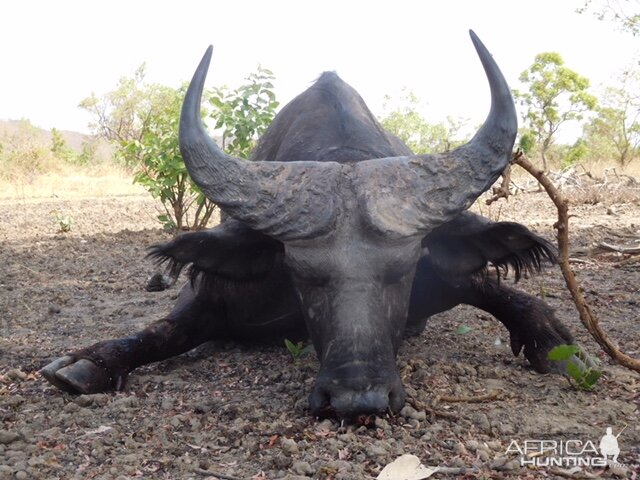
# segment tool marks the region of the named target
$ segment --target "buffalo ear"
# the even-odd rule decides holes
[[[485,274],[490,263],[505,276],[509,270],[513,270],[516,283],[525,274],[531,274],[540,271],[545,261],[557,263],[556,249],[552,244],[520,224],[512,222],[491,222],[484,218],[466,211],[454,220],[437,229],[423,240],[423,246],[428,247],[431,264],[446,278],[460,278],[476,274]]]
[[[210,230],[182,234],[169,242],[150,246],[148,256],[160,264],[166,264],[170,276],[177,277],[185,266],[190,265],[192,281],[201,275],[208,279],[218,278],[238,282],[249,282],[263,280],[272,269],[277,256],[284,251],[281,243],[249,228],[234,220],[230,220]]]

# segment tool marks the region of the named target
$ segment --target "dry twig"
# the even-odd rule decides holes
[[[436,471],[435,470],[434,474],[455,475],[462,475],[469,474],[478,473],[478,469],[473,468],[459,467],[442,467],[433,467]]]
[[[573,479],[597,479],[601,478],[600,475],[593,474],[589,472],[583,471],[577,472],[573,472],[569,470],[557,468],[549,468],[549,473],[563,477]]]
[[[493,401],[499,399],[500,395],[500,391],[493,391],[486,394],[477,396],[463,396],[459,397],[451,396],[440,396],[436,397],[436,401],[454,403],[458,402],[471,403],[479,403]]]
[[[490,205],[496,201],[501,198],[507,198],[510,194],[509,186],[511,182],[511,164],[508,164],[502,175],[502,181],[499,187],[494,187],[492,190],[493,196],[485,201],[486,205]]]
[[[640,254],[640,246],[630,247],[632,246],[622,246],[618,245],[610,244],[606,242],[600,242],[597,246],[606,250],[613,251],[626,254]]]
[[[514,154],[513,162],[519,165],[537,179],[557,208],[558,214],[558,220],[556,225],[559,253],[559,263],[567,286],[572,296],[582,322],[592,336],[609,356],[620,364],[636,372],[640,372],[640,361],[621,352],[600,326],[598,318],[592,311],[584,295],[584,291],[579,285],[569,261],[568,201],[558,190],[544,173],[527,160],[522,152],[518,151]]]
[[[419,411],[424,411],[430,415],[430,420],[432,423],[435,419],[435,417],[439,417],[454,420],[459,420],[460,416],[454,413],[446,412],[427,406],[425,404],[414,398],[410,398],[407,402],[411,403],[414,408]]]
[[[199,468],[194,468],[191,470],[195,473],[216,477],[223,480],[243,480],[241,478],[229,475],[214,471],[210,470],[207,470]]]

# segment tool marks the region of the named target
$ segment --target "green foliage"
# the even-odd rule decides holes
[[[640,70],[626,70],[621,75],[616,86],[610,86],[605,89],[596,116],[589,125],[585,127],[584,131],[587,142],[605,149],[615,158],[617,163],[623,167],[640,156]]]
[[[295,343],[285,338],[284,343],[286,347],[292,356],[294,360],[302,357],[310,353],[313,349],[313,345],[310,344],[305,346],[304,342],[302,341]]]
[[[99,97],[94,94],[80,103],[80,107],[90,112],[96,121],[91,125],[96,135],[115,144],[117,159],[134,170],[134,180],[150,192],[152,196],[160,201],[165,212],[157,217],[166,230],[197,229],[205,227],[215,208],[191,181],[179,151],[178,136],[179,117],[184,90],[144,82],[144,64],[129,78],[121,78],[116,89]],[[91,146],[87,145],[83,153],[87,156],[91,154]]]
[[[567,362],[567,372],[574,381],[576,386],[581,389],[588,390],[592,390],[602,375],[602,371],[596,368],[596,359],[589,356],[579,345],[559,345],[550,350],[547,356],[548,360],[563,362]]]
[[[19,178],[29,178],[40,173],[52,170],[57,161],[47,142],[40,133],[39,129],[34,126],[27,120],[20,120],[10,131],[3,133],[1,140],[3,149],[0,153],[0,177],[9,180],[15,180]]]
[[[414,93],[405,91],[403,97],[397,102],[397,106],[391,111],[387,104],[385,108],[387,111],[380,122],[384,128],[402,140],[411,150],[417,154],[443,152],[448,151],[464,143],[467,139],[459,139],[460,132],[465,123],[461,120],[448,117],[446,122],[432,124],[428,122],[418,113],[419,99]],[[391,97],[387,96],[387,102],[391,102]]]
[[[456,331],[455,333],[459,335],[463,335],[469,333],[473,330],[473,328],[466,325],[461,325]]]
[[[51,138],[51,151],[55,157],[59,160],[69,163],[75,163],[77,156],[76,152],[71,149],[67,144],[61,132],[54,127],[51,131],[52,140]]]
[[[255,147],[258,139],[266,130],[275,116],[278,105],[274,91],[273,81],[275,77],[270,70],[258,66],[257,71],[250,74],[246,79],[246,83],[234,89],[225,86],[213,89],[209,95],[209,100],[213,109],[210,115],[215,121],[215,130],[222,130],[222,149],[237,157],[248,158]]]
[[[530,67],[521,74],[520,81],[527,87],[527,91],[522,92],[515,90],[514,95],[524,108],[524,125],[535,137],[539,144],[544,170],[548,168],[546,155],[555,138],[559,128],[566,122],[574,120],[582,120],[585,114],[593,110],[597,104],[597,98],[588,92],[589,80],[564,65],[564,61],[558,53],[553,52],[539,53]]]
[[[562,162],[562,167],[564,168],[572,166],[579,163],[588,156],[589,152],[589,148],[587,144],[583,139],[579,139],[573,146],[569,147],[563,157]]]
[[[42,174],[59,173],[67,173],[71,169],[78,172],[77,167],[87,167],[87,172],[99,163],[105,164],[112,162],[112,155],[107,148],[98,149],[99,144],[97,139],[70,132],[64,133],[55,128],[49,131],[34,126],[27,120],[0,122],[0,179],[31,183],[35,177]],[[83,143],[81,152],[71,147],[68,142],[74,142],[81,139]]]
[[[93,163],[97,160],[98,152],[98,145],[96,139],[88,140],[82,142],[82,149],[80,154],[76,155],[75,162],[80,165],[87,165]]]
[[[100,97],[93,94],[79,105],[90,112],[96,121],[91,125],[97,135],[116,144],[116,157],[124,164],[135,170],[134,181],[142,185],[163,204],[164,212],[157,218],[167,230],[204,228],[209,220],[215,207],[192,181],[188,174],[179,150],[178,132],[181,107],[186,87],[176,89],[161,85],[144,83],[144,64],[129,78],[121,78],[116,89]],[[233,155],[247,157],[254,146],[258,136],[264,132],[274,117],[277,104],[271,81],[274,76],[269,70],[258,68],[257,72],[248,76],[246,84],[234,90],[225,87],[205,93],[214,107],[212,112],[204,108],[203,116],[213,116],[216,120],[216,128],[223,128],[223,146]]]
[[[532,151],[535,146],[535,137],[533,133],[529,131],[525,131],[521,133],[520,138],[518,144],[519,148],[526,154],[529,155]]]
[[[134,181],[149,191],[153,197],[159,199],[166,212],[158,216],[158,220],[162,223],[164,228],[170,231],[188,228],[200,229],[205,227],[213,212],[214,206],[191,181],[180,153],[178,135],[180,112],[185,89],[176,89],[152,84],[146,91],[148,111],[142,128],[136,138],[120,141],[118,152],[126,164],[137,165]]]
[[[148,115],[152,112],[153,97],[150,93],[156,86],[147,86],[144,81],[146,67],[143,63],[131,77],[123,77],[119,80],[118,85],[115,89],[99,97],[93,93],[87,98],[80,102],[79,107],[89,112],[95,120],[89,125],[97,136],[108,140],[117,144],[136,139],[140,140],[147,123],[150,119]]]

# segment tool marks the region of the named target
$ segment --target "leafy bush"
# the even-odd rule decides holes
[[[159,199],[166,212],[157,217],[167,230],[194,229],[205,228],[215,208],[191,180],[180,153],[178,135],[180,111],[185,88],[176,90],[166,87],[155,86],[149,93],[152,107],[152,112],[140,134],[140,138],[121,141],[118,155],[122,156],[127,164],[137,164],[137,171],[133,179],[150,192],[153,197]]]
[[[121,79],[116,89],[100,97],[93,95],[82,102],[80,106],[92,113],[97,122],[92,125],[96,134],[115,143],[119,161],[135,170],[134,181],[148,190],[154,198],[159,199],[165,211],[157,218],[168,230],[185,229],[198,229],[206,227],[215,207],[203,194],[190,178],[180,153],[178,135],[180,113],[186,86],[176,89],[161,85],[144,83],[144,64],[135,73],[133,77]],[[246,84],[232,90],[225,86],[205,93],[213,107],[213,112],[204,107],[203,117],[212,116],[216,121],[216,128],[222,129],[223,147],[231,154],[246,158],[254,147],[258,137],[264,132],[275,115],[276,102],[272,84],[273,74],[268,70],[260,68],[249,76]]]
[[[412,91],[405,91],[403,96],[394,102],[390,96],[385,97],[388,103],[385,108],[385,112],[380,122],[384,128],[399,138],[416,154],[432,153],[449,151],[466,142],[466,138],[460,134],[465,122],[448,116],[446,122],[441,122],[434,124],[427,122],[418,111],[421,102]],[[395,108],[390,108],[389,103],[396,103]]]
[[[210,116],[216,121],[215,130],[222,130],[222,148],[229,153],[239,157],[248,158],[255,147],[257,140],[266,130],[275,116],[278,105],[273,87],[274,74],[269,70],[258,66],[257,71],[249,75],[246,79],[246,83],[232,90],[227,86],[212,89],[208,97],[213,110]]]

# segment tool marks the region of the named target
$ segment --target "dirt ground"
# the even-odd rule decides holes
[[[407,407],[398,415],[385,415],[352,425],[312,418],[306,405],[319,363],[313,355],[294,360],[284,345],[244,345],[226,342],[207,344],[188,354],[135,370],[124,392],[75,396],[58,391],[43,380],[37,370],[63,353],[96,341],[131,334],[169,311],[177,295],[178,287],[156,293],[145,292],[145,283],[156,268],[144,258],[146,247],[171,237],[157,226],[154,202],[144,195],[118,197],[14,199],[0,200],[0,478],[33,479],[222,478],[253,479],[375,479],[381,468],[400,455],[412,452],[426,465],[456,468],[448,478],[568,478],[572,473],[559,467],[521,467],[519,455],[509,447],[530,440],[599,442],[609,425],[618,436],[621,465],[612,469],[586,468],[591,475],[636,478],[640,470],[640,376],[611,363],[583,330],[557,267],[519,284],[522,289],[545,298],[588,351],[601,358],[604,375],[594,392],[577,390],[562,376],[535,374],[522,358],[513,358],[504,326],[483,312],[464,306],[434,317],[423,334],[406,342],[397,359],[408,395]],[[574,266],[603,327],[626,353],[640,358],[640,263],[624,262],[626,255],[588,251],[595,241],[629,244],[640,237],[640,202],[606,203],[576,206],[572,223]],[[479,209],[492,219],[520,221],[551,239],[555,214],[544,194],[526,194]],[[56,232],[64,215],[74,219],[71,232]],[[460,326],[472,329],[461,335]],[[575,478],[588,478],[582,470]]]

